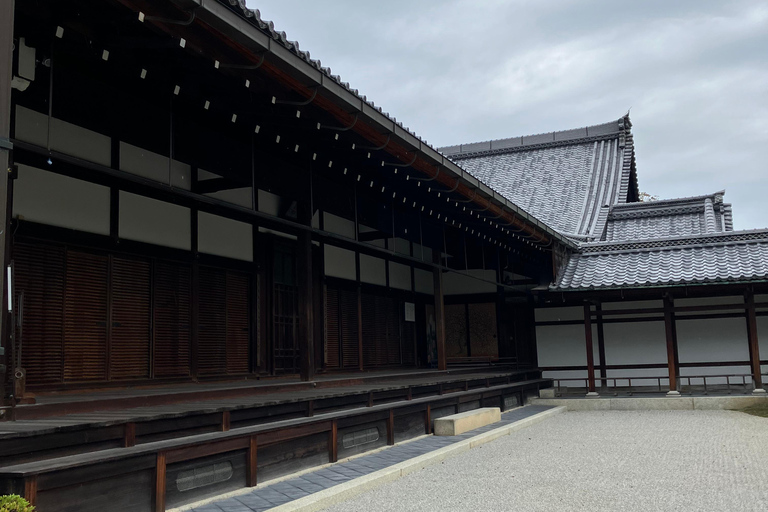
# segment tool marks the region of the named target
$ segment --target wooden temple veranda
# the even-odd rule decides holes
[[[484,406],[513,409],[548,387],[566,393],[681,392],[706,392],[760,391],[768,347],[768,231],[736,232],[723,193],[640,204],[630,117],[575,130],[436,149],[338,77],[239,0],[0,0],[0,167],[8,172],[0,184],[0,290],[0,493],[22,493],[42,511],[163,511],[431,432],[435,418]]]

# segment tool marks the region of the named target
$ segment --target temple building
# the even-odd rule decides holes
[[[0,290],[0,491],[24,494],[41,512],[106,510],[159,512],[432,432],[435,418],[487,406],[511,409],[546,390],[590,396],[641,390],[671,396],[716,387],[760,394],[768,347],[768,230],[734,231],[731,208],[723,193],[641,203],[630,116],[586,128],[436,148],[347,83],[239,0],[41,0],[34,2],[0,1],[0,168],[8,170],[0,185]]]

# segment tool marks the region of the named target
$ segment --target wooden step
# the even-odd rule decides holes
[[[248,486],[284,475],[431,432],[435,419],[484,406],[506,408],[508,403],[522,404],[527,396],[535,396],[540,386],[551,384],[546,378],[471,390],[323,413],[310,417],[287,419],[268,423],[145,443],[123,448],[116,448],[0,467],[0,492],[22,494],[38,506],[38,512],[97,511],[161,511],[195,501],[213,492],[217,494]],[[209,467],[221,469],[222,481],[184,491],[190,484],[189,475]]]

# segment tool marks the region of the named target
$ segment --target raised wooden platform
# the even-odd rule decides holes
[[[77,510],[162,510],[249,485],[291,473],[430,432],[436,418],[485,406],[506,409],[522,404],[540,388],[551,386],[551,381],[539,378],[538,370],[520,372],[486,367],[484,371],[413,373],[398,376],[395,382],[371,382],[348,386],[276,391],[232,398],[73,414],[0,424],[0,492],[21,492],[37,503],[39,512]],[[204,473],[212,479],[196,482],[194,475]]]

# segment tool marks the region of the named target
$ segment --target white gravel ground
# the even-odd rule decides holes
[[[768,511],[768,420],[732,411],[646,411],[638,412],[606,411],[602,412],[568,412],[388,484],[327,510],[334,512],[387,511],[584,511]]]

